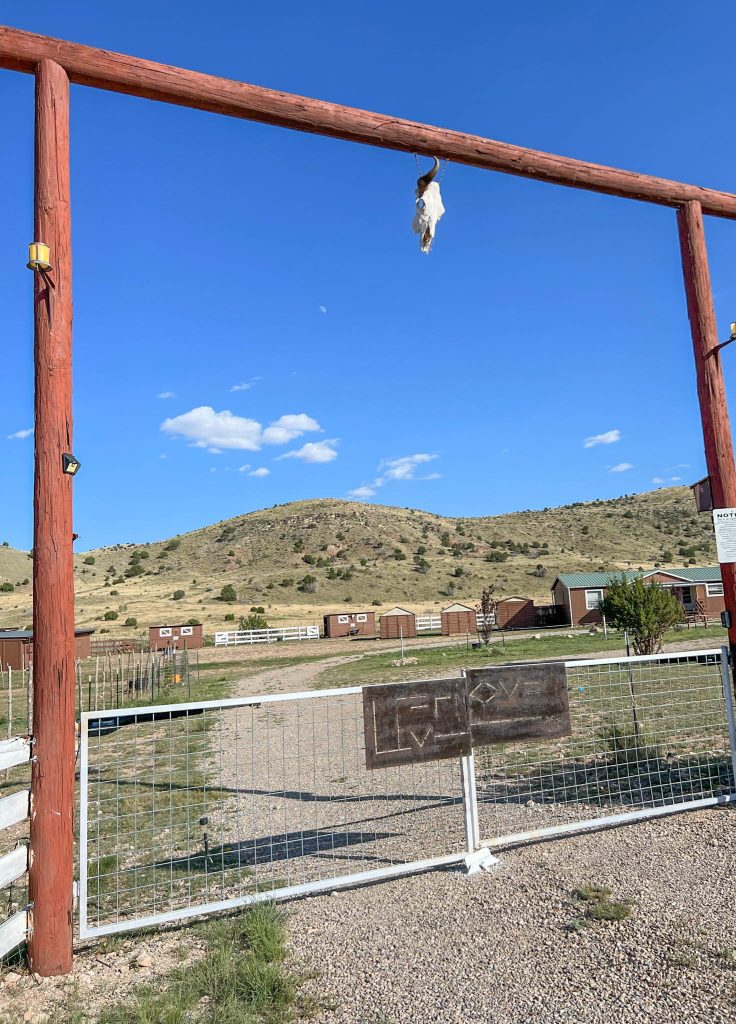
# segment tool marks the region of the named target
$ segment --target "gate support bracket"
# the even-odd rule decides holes
[[[482,870],[487,871],[496,865],[500,863],[500,859],[496,857],[486,848],[480,848],[480,849],[467,853],[464,858],[465,874],[470,875],[477,874]]]

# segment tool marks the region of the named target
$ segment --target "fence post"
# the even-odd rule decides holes
[[[29,957],[32,970],[41,976],[67,974],[72,968],[73,830],[75,767],[74,589],[72,537],[72,477],[63,471],[62,454],[72,452],[72,322],[69,151],[69,79],[61,65],[44,57],[37,66],[35,100],[35,140],[34,239],[50,246],[51,271],[44,277],[34,272],[35,418],[33,605],[35,694],[29,865],[30,936]]]
[[[731,762],[733,774],[733,787],[732,792],[736,794],[736,723],[734,717],[734,705],[732,683],[732,673],[729,659],[730,653],[729,647],[721,646],[721,669],[724,697],[726,705],[728,724],[731,755]]]
[[[472,751],[469,755],[465,755],[460,758],[461,781],[466,849],[468,854],[475,853],[480,844],[476,782],[475,777],[474,755]]]

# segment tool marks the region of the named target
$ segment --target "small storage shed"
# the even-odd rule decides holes
[[[385,639],[395,639],[413,637],[417,635],[415,613],[398,606],[382,614],[380,618],[380,638]]]
[[[19,670],[29,668],[33,661],[33,632],[28,630],[17,630],[8,629],[0,631],[0,669],[4,670],[8,668]],[[89,657],[92,629],[76,629],[75,634],[75,658],[82,659]]]
[[[350,636],[376,636],[375,611],[362,612],[331,613],[323,616],[324,636],[330,638]]]
[[[441,635],[449,635],[477,633],[477,614],[474,608],[460,603],[454,603],[441,611]]]
[[[174,648],[178,650],[202,648],[203,639],[203,627],[200,623],[196,625],[155,626],[149,627],[149,641],[150,649],[154,651],[163,650],[170,648]]]
[[[500,629],[522,629],[535,627],[535,606],[533,600],[525,597],[514,596],[498,600],[496,608],[496,626]]]

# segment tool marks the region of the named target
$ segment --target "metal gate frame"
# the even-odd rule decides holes
[[[151,714],[268,705],[289,701],[314,700],[362,694],[362,686],[199,702],[182,703],[82,713],[80,727],[79,938],[86,939],[168,923],[276,899],[286,899],[414,874],[452,865],[463,865],[471,873],[494,862],[491,851],[548,839],[572,836],[692,810],[697,810],[736,802],[736,791],[720,795],[571,822],[488,838],[481,837],[475,762],[473,753],[459,759],[465,846],[464,851],[296,884],[127,920],[98,925],[89,925],[87,910],[88,898],[89,752],[90,723],[106,719],[132,718]],[[680,657],[713,657],[719,660],[729,739],[731,765],[736,781],[736,728],[728,647],[625,658],[584,659],[565,661],[565,668],[643,663]]]

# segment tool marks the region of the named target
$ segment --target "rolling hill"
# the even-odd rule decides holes
[[[270,623],[315,621],[327,610],[375,606],[377,611],[400,602],[419,612],[435,609],[453,600],[475,603],[484,584],[493,583],[498,596],[523,595],[548,603],[550,586],[559,571],[714,564],[715,552],[710,516],[697,516],[690,491],[680,486],[614,499],[481,518],[447,518],[423,511],[329,499],[298,502],[256,511],[169,539],[141,545],[121,544],[75,555],[78,624],[129,634],[149,625],[202,620],[207,631],[229,627],[224,615],[246,615],[251,606],[263,606]],[[25,626],[31,619],[30,555],[5,546],[0,547],[0,582],[14,585],[12,592],[0,592],[0,625]],[[222,586],[232,584],[239,599],[231,605],[218,599]],[[138,627],[124,626],[128,618],[136,618]],[[105,613],[117,613],[117,619],[105,621]]]

